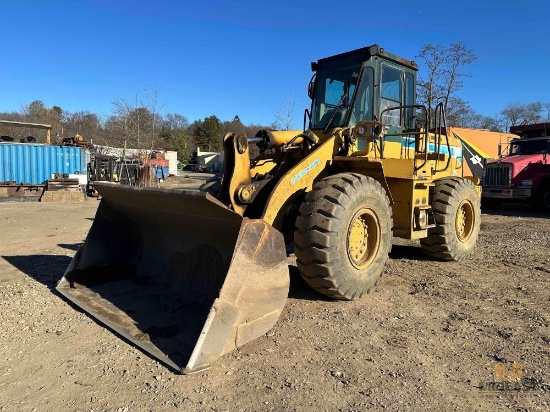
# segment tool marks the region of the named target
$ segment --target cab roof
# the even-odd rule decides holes
[[[414,70],[418,70],[417,64],[413,61],[405,59],[391,53],[387,52],[377,44],[375,44],[370,46],[357,49],[320,59],[316,62],[311,62],[312,71],[316,71],[318,63],[323,63],[334,60],[344,57],[357,54],[363,54],[363,60],[367,60],[369,58],[373,56],[379,56],[386,59],[402,65]]]

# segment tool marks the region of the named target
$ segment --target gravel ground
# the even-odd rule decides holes
[[[385,273],[376,290],[362,300],[350,302],[331,301],[315,293],[302,281],[290,255],[291,291],[285,310],[275,327],[266,335],[219,359],[212,369],[196,375],[180,376],[123,340],[63,299],[54,288],[90,227],[99,201],[93,199],[80,203],[0,202],[0,411],[156,411],[185,410],[214,411],[364,411],[368,410],[547,411],[550,403],[550,333],[549,329],[550,223],[548,216],[533,214],[528,209],[512,208],[484,213],[477,253],[469,261],[445,263],[428,260],[416,242],[396,240]],[[504,375],[497,368],[507,368]]]

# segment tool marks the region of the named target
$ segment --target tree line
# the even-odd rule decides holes
[[[39,99],[21,107],[20,111],[0,112],[0,119],[52,125],[51,139],[52,143],[61,142],[63,138],[80,135],[95,145],[100,145],[138,149],[164,149],[177,151],[179,160],[187,163],[198,146],[203,151],[222,152],[222,138],[228,131],[253,135],[261,128],[271,128],[276,125],[243,124],[237,115],[231,120],[222,121],[214,115],[190,122],[186,116],[178,113],[163,113],[159,107],[157,92],[149,94],[145,93],[130,100],[120,98],[113,102],[113,111],[105,118],[88,111],[69,112],[58,106],[48,107]],[[8,126],[0,124],[0,135],[12,136],[16,141],[27,136],[33,136],[40,142],[45,142],[46,134],[44,130]]]
[[[156,149],[163,148],[177,151],[179,160],[187,163],[198,146],[203,151],[222,152],[222,138],[227,132],[242,133],[252,137],[260,128],[287,129],[295,128],[296,107],[293,98],[289,95],[274,114],[275,121],[270,125],[250,124],[244,125],[236,114],[232,120],[221,120],[215,115],[190,122],[187,117],[179,113],[164,113],[157,90],[141,89],[131,98],[119,98],[112,102],[112,111],[106,117],[87,111],[68,112],[59,106],[47,107],[40,99],[24,105],[17,111],[0,113],[0,118],[5,120],[48,124],[52,125],[52,143],[78,134],[95,144],[140,149]],[[417,85],[418,102],[424,104],[433,114],[436,104],[443,103],[447,116],[447,125],[451,126],[507,132],[511,126],[523,123],[550,122],[550,102],[537,101],[528,103],[510,102],[496,115],[488,116],[476,112],[459,94],[465,78],[470,77],[466,68],[477,60],[475,53],[458,41],[449,45],[425,44],[417,55],[419,70]],[[0,135],[10,135],[17,139],[31,135],[41,142],[45,141],[45,133],[41,130],[11,127],[0,124]]]
[[[27,105],[23,105],[19,111],[7,112],[0,112],[0,119],[14,121],[45,124],[52,125],[51,139],[52,143],[61,142],[63,138],[80,135],[95,145],[122,147],[134,149],[164,149],[177,151],[179,161],[188,162],[198,146],[203,151],[222,152],[222,138],[228,131],[252,135],[260,129],[273,127],[274,125],[243,124],[237,115],[231,120],[222,121],[214,115],[191,122],[184,115],[177,113],[162,113],[152,104],[144,105],[142,101],[136,105],[132,105],[122,98],[113,103],[114,110],[105,120],[97,114],[86,111],[68,112],[58,106],[48,107],[40,100],[35,100]],[[0,124],[0,135],[11,136],[17,141],[27,136],[33,136],[40,142],[45,142],[46,134],[45,130],[8,126]]]

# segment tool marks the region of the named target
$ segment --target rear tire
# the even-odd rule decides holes
[[[541,212],[550,213],[550,181],[544,181],[540,186],[535,192],[532,201],[532,208],[536,211]]]
[[[377,283],[387,262],[392,243],[392,222],[390,202],[383,187],[374,179],[359,174],[343,173],[331,176],[318,182],[306,196],[300,208],[300,214],[296,221],[296,230],[294,236],[297,265],[305,282],[319,292],[334,299],[349,300],[359,298],[370,291]]]
[[[466,179],[456,178],[445,178],[436,181],[430,195],[433,212],[437,226],[428,230],[428,237],[421,239],[421,245],[425,253],[434,258],[445,261],[459,261],[467,258],[473,253],[478,237],[481,217],[479,196],[472,182]]]

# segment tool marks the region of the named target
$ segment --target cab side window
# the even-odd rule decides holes
[[[365,67],[360,84],[358,87],[353,111],[350,119],[349,126],[355,126],[359,121],[366,120],[372,120],[373,116],[373,101],[374,79],[374,70],[370,67]]]
[[[382,123],[386,125],[397,126],[401,125],[401,109],[396,109],[387,111],[382,114],[382,111],[389,108],[402,105],[402,71],[398,69],[385,65],[382,65],[381,86],[381,96],[380,105],[381,119]]]
[[[405,105],[409,106],[413,106],[415,103],[415,86],[414,77],[412,73],[406,73],[405,78]],[[415,110],[413,107],[409,107],[404,110],[405,120],[404,126],[409,129],[412,129],[416,127],[416,123]]]

